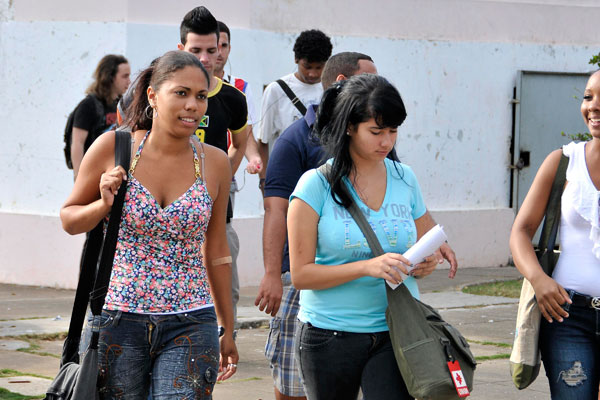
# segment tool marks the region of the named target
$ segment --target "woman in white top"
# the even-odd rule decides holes
[[[571,143],[551,153],[542,164],[516,218],[511,233],[510,244],[515,264],[519,270],[533,285],[542,315],[540,339],[540,348],[553,399],[597,399],[600,371],[600,219],[600,71],[593,74],[588,81],[581,106],[581,113],[592,137],[589,142]],[[532,246],[532,238],[544,215],[554,177],[562,154],[569,157],[566,186],[562,195],[560,227],[561,254],[551,278],[546,275],[538,262]]]

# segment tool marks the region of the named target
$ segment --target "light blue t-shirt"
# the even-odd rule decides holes
[[[362,333],[388,331],[385,316],[387,301],[384,280],[379,278],[363,277],[338,286],[322,290],[302,290],[300,296],[300,309],[298,317],[302,322],[308,322],[318,328]],[[341,206],[334,202],[330,190],[330,185],[319,171],[314,169],[308,171],[302,176],[290,198],[290,201],[297,197],[307,203],[319,215],[318,234],[315,263],[323,266],[344,264],[374,257],[362,232],[349,213]],[[411,168],[406,165],[386,159],[387,179],[386,193],[381,208],[377,211],[368,208],[361,200],[347,178],[345,179],[354,200],[362,210],[380,242],[385,252],[393,252],[402,254],[417,241],[417,233],[414,221],[425,214],[426,209],[418,182]],[[414,278],[410,277],[403,281],[414,297],[419,298],[418,287]]]

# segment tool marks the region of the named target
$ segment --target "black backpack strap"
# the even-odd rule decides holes
[[[292,103],[298,110],[302,115],[303,116],[306,114],[307,110],[305,106],[291,89],[283,80],[279,79],[276,81],[284,92],[288,97]]]
[[[556,241],[557,234],[560,221],[560,217],[561,199],[566,180],[566,171],[568,164],[569,158],[562,154],[554,179],[545,213],[545,217],[538,246],[538,251],[542,253],[546,251],[553,251]],[[549,275],[551,275],[553,271],[544,271]],[[553,269],[554,265],[549,266]]]
[[[102,126],[106,126],[106,117],[105,113],[104,104],[102,100],[95,95],[94,94],[90,94],[91,97],[94,101],[95,106],[95,110],[97,114],[100,118],[101,115],[102,122]]]
[[[89,94],[86,98],[90,98],[93,103],[94,107],[94,124],[90,128],[87,136],[84,143],[84,152],[86,152],[92,144],[100,135],[106,131],[107,126],[106,121],[105,106],[103,100],[92,94]]]

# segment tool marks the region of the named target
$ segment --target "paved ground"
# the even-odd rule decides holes
[[[56,338],[56,333],[67,331],[74,291],[0,284],[0,370],[15,370],[18,376],[0,377],[0,387],[25,395],[37,396],[43,394],[49,383],[47,378],[55,376],[59,366],[58,358],[62,347],[62,340]],[[465,285],[515,278],[519,276],[515,268],[510,267],[462,268],[454,280],[447,279],[447,271],[441,270],[419,283],[424,301],[439,309],[444,318],[459,328],[465,337],[470,340],[476,356],[502,357],[511,351],[507,345],[512,344],[517,306],[515,299],[468,295],[458,291]],[[273,399],[272,384],[269,367],[263,355],[264,344],[268,333],[268,318],[253,306],[257,287],[243,288],[238,314],[243,328],[238,332],[237,343],[241,358],[238,373],[228,381],[218,384],[214,393],[214,400],[263,399]],[[529,399],[548,399],[550,394],[544,374],[528,389],[519,392],[511,383],[507,358],[495,359],[481,359],[477,368],[475,387],[471,398],[484,400]]]

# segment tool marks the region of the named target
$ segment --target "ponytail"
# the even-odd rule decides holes
[[[135,129],[147,130],[151,129],[152,123],[152,119],[147,117],[146,112],[149,102],[147,95],[147,90],[150,85],[154,68],[154,64],[150,66],[141,72],[136,80],[134,89],[132,92],[133,99],[131,104],[127,109],[127,116],[125,124]]]
[[[350,137],[346,134],[349,128],[348,123],[348,119],[340,116],[347,114],[343,111],[349,112],[343,109],[346,102],[339,100],[349,96],[343,92],[346,85],[347,80],[342,80],[329,87],[323,94],[321,102],[319,106],[316,119],[313,130],[313,136],[318,139],[325,152],[325,157],[333,157],[333,162],[330,174],[331,193],[335,202],[347,208],[351,203],[351,199],[347,196],[347,192],[341,188],[342,182],[341,177],[349,175],[353,167],[349,152]]]
[[[319,135],[319,139],[322,145],[325,145],[325,143],[330,136],[328,133],[332,129],[331,125],[338,96],[346,81],[342,79],[342,81],[337,82],[324,91],[318,110],[314,126],[314,132]]]

